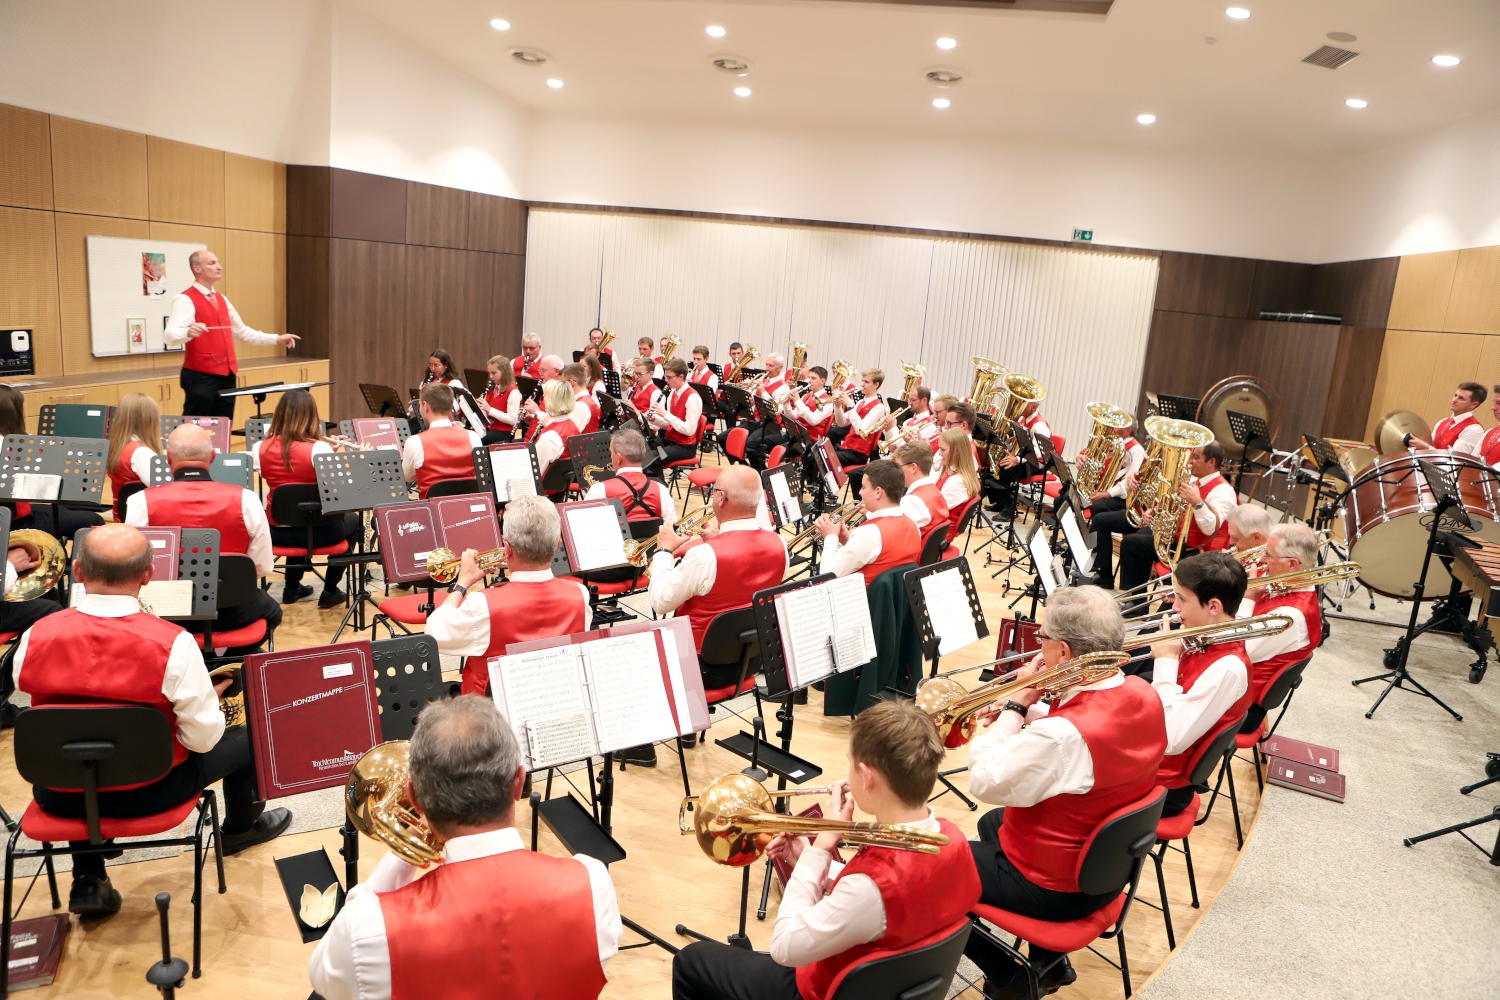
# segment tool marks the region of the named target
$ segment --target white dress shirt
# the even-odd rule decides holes
[[[900,501],[900,508],[916,525],[920,529],[924,528],[932,521],[932,513],[924,500],[913,492],[918,487],[926,485],[935,485],[938,477],[931,473],[910,484]]]
[[[702,400],[696,391],[685,385],[674,392],[665,394],[661,398],[662,410],[649,416],[650,425],[660,428],[669,428],[680,434],[691,435],[696,433],[702,412]],[[673,401],[681,398],[686,393],[685,415],[684,419],[679,419],[670,411]]]
[[[4,593],[8,594],[18,582],[19,577],[14,567],[7,559],[4,565]]]
[[[312,441],[311,455],[315,456],[321,454],[335,454],[335,448],[326,440]],[[257,471],[263,471],[260,455],[262,446],[265,442],[264,438],[262,441],[257,441],[251,449],[253,468]],[[280,461],[280,450],[278,447],[275,458]]]
[[[1450,415],[1439,422],[1433,430],[1435,438],[1438,431],[1446,425],[1458,424],[1463,426],[1458,438],[1450,448],[1453,453],[1471,455],[1477,457],[1481,455],[1484,429],[1472,412],[1455,419]]]
[[[552,463],[561,457],[567,445],[555,435],[546,434],[547,428],[562,421],[571,421],[571,414],[559,417],[548,418],[534,440],[538,464],[538,474],[543,477]]]
[[[417,470],[423,466],[425,459],[424,448],[420,434],[412,434],[407,439],[403,448],[402,460],[404,477],[409,482],[415,481]],[[451,419],[441,418],[432,420],[427,429],[434,429],[451,426],[457,426]],[[465,430],[469,436],[472,447],[481,447],[483,437],[472,429],[460,428]]]
[[[190,752],[205,753],[214,747],[222,736],[225,728],[225,720],[201,653],[191,633],[181,630],[171,645],[162,679],[162,696],[173,705],[176,739]],[[121,618],[141,612],[140,600],[134,596],[87,593],[79,598],[74,610],[96,618]],[[13,668],[18,690],[28,693],[23,665],[32,631],[22,633],[15,654]]]
[[[678,519],[674,496],[659,480],[646,479],[646,488],[642,494],[643,500],[654,497],[661,513],[663,524],[667,526],[674,526]],[[594,484],[586,493],[584,499],[589,500],[608,499],[604,484],[609,480],[602,480]],[[640,466],[625,466],[615,471],[617,476],[629,472],[644,474]],[[629,500],[621,501],[627,505],[626,515],[630,513],[628,508]]]
[[[1138,475],[1141,466],[1146,456],[1146,449],[1137,442],[1127,448],[1126,458],[1117,474],[1115,481],[1107,492],[1109,497],[1123,499],[1128,496],[1127,477]]]
[[[241,513],[249,539],[247,555],[252,559],[258,576],[269,576],[273,569],[275,561],[266,513],[259,497],[255,492],[244,488],[241,499]],[[148,527],[153,524],[149,512],[149,501],[153,490],[149,488],[136,493],[127,500],[125,523],[138,528]],[[177,526],[164,525],[160,522],[153,522],[161,526]]]
[[[936,453],[937,440],[941,436],[942,428],[938,426],[930,411],[912,414],[903,424],[893,429],[894,434],[907,441],[921,440],[929,444]]]
[[[714,373],[712,369],[706,368],[707,379],[700,381],[693,378],[698,371],[695,369],[690,370],[689,381],[695,384],[703,384],[708,386],[710,390],[717,394],[720,383],[719,376]]]
[[[1246,642],[1246,649],[1252,663],[1259,663],[1285,653],[1308,647],[1312,643],[1307,621],[1301,609],[1291,605],[1279,605],[1273,608],[1267,607],[1263,613],[1274,612],[1292,619],[1292,625],[1281,634],[1252,639]],[[1302,588],[1299,592],[1311,592],[1313,588]],[[1252,608],[1252,614],[1259,613]]]
[[[899,505],[867,513],[865,522],[849,530],[848,543],[841,545],[837,534],[826,537],[820,561],[820,573],[833,573],[839,578],[859,571],[879,558],[882,550],[882,538],[879,528],[871,522],[882,517],[905,516],[905,510]]]
[[[397,890],[416,880],[423,872],[391,853],[385,854],[368,879],[347,892],[346,903],[318,944],[307,969],[312,988],[326,1000],[387,1000],[391,994],[390,953],[379,894]],[[602,970],[617,952],[622,928],[615,890],[606,867],[594,858],[579,854],[572,857],[587,870],[592,892],[598,952]],[[454,837],[443,846],[444,863],[456,863],[526,849],[519,833],[513,826],[468,836]],[[504,947],[504,942],[490,942],[488,947]],[[440,987],[432,995],[441,995]]]
[[[847,410],[839,411],[837,422],[840,426],[847,425],[851,428],[851,433],[857,433],[865,437],[871,437],[875,428],[882,424],[888,414],[886,405],[883,400],[878,399],[865,416],[860,416],[859,411],[863,404],[863,400]]]
[[[805,393],[794,403],[790,399],[782,405],[785,412],[807,428],[818,428],[834,418],[835,410],[830,396],[825,394],[820,405],[811,408],[806,404],[813,398],[811,393]]]
[[[654,612],[658,615],[666,615],[673,612],[682,604],[693,597],[708,595],[717,580],[717,557],[711,545],[703,543],[692,546],[678,563],[674,554],[658,550],[653,560],[648,595]],[[754,518],[743,518],[722,522],[721,533],[763,530]],[[784,575],[787,563],[787,556],[783,539],[782,557]]]
[[[441,653],[459,656],[481,656],[489,647],[491,638],[489,605],[484,595],[484,587],[469,592],[458,606],[451,606],[445,602],[429,613],[424,632],[435,639]],[[509,574],[511,582],[522,583],[547,582],[555,577],[549,569],[540,571],[516,571]],[[591,628],[592,616],[587,588],[580,582],[578,586],[580,600],[585,610],[585,629]]]
[[[1002,806],[1029,807],[1060,794],[1082,795],[1092,790],[1095,778],[1089,747],[1073,723],[1064,718],[1050,717],[1048,704],[1040,701],[1029,709],[1025,721],[1017,712],[1002,712],[996,722],[971,740],[969,754],[969,794],[987,803]],[[1125,679],[1120,673],[1093,684],[1079,687],[1067,692],[1058,704],[1065,704],[1081,691],[1101,691],[1120,687]]]
[[[1203,506],[1192,511],[1193,519],[1202,533],[1207,536],[1213,536],[1227,520],[1229,515],[1238,505],[1238,497],[1232,485],[1220,475],[1220,481],[1203,496]],[[1195,486],[1201,486],[1203,480],[1195,477],[1192,481]]]
[[[880,890],[872,878],[856,872],[839,879],[831,891],[827,891],[832,857],[830,853],[808,845],[803,850],[784,889],[773,928],[770,949],[771,957],[781,966],[797,968],[843,953],[851,948],[877,940],[886,933],[886,914]],[[907,825],[928,832],[939,832],[940,826],[929,806],[927,818]]]
[[[960,475],[952,474],[947,477],[940,490],[951,511],[963,505],[970,497],[963,479]],[[940,474],[937,478],[940,480],[944,477]]]
[[[175,347],[183,344],[189,339],[189,328],[197,321],[195,304],[185,291],[174,298],[170,308],[170,313],[162,335],[166,346]],[[224,297],[224,303],[228,311],[232,336],[245,343],[255,345],[266,345],[278,343],[280,339],[279,335],[260,332],[245,325],[232,304]],[[213,304],[218,293],[194,281],[193,286]]]
[[[592,418],[593,413],[588,404],[589,391],[587,389],[575,392],[575,405],[571,413],[570,417],[579,433],[583,432]]]
[[[1177,683],[1179,660],[1175,658],[1157,657],[1154,661],[1153,687],[1163,701],[1166,721],[1167,741],[1165,755],[1170,756],[1184,752],[1210,729],[1248,689],[1248,672],[1243,662],[1235,655],[1224,655],[1215,660],[1199,676],[1190,690],[1186,691]],[[1170,638],[1170,633],[1163,633],[1163,638]]]

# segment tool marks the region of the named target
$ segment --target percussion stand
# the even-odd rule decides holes
[[[1500,867],[1500,835],[1498,833],[1494,849],[1487,849],[1462,831],[1490,822],[1500,822],[1500,805],[1496,805],[1490,814],[1479,818],[1405,839],[1403,843],[1407,846],[1453,833],[1457,833],[1472,844],[1486,856],[1492,866]],[[1500,753],[1491,752],[1485,770],[1487,776],[1484,780],[1460,789],[1461,794],[1467,795],[1476,789],[1500,780]]]

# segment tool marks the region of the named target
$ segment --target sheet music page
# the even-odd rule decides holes
[[[783,523],[790,523],[800,520],[802,516],[802,511],[798,499],[791,494],[785,472],[773,474],[769,477],[775,502]]]
[[[538,496],[535,479],[530,476],[508,480],[508,488],[509,498],[513,500],[522,497],[533,497]]]
[[[834,617],[838,648],[837,669],[842,672],[863,665],[876,657],[877,652],[869,609],[867,592],[862,574],[852,574],[820,586],[828,590]]]
[[[835,665],[830,645],[834,624],[826,586],[817,586],[793,591],[776,596],[775,602],[789,684],[794,689],[816,682],[834,672]]]
[[[471,403],[468,397],[456,393],[456,401],[461,411],[465,417],[471,429],[475,430],[483,435],[485,426],[475,408]]]
[[[659,633],[668,667],[668,674],[672,689],[673,702],[677,707],[679,735],[685,735],[693,730],[687,707],[687,693],[678,656],[676,636],[668,629],[660,629]]]
[[[527,739],[526,745],[532,769],[567,763],[595,755],[598,751],[589,714],[581,712],[547,719],[531,720],[525,724]]]
[[[1047,596],[1051,595],[1056,588],[1057,584],[1052,572],[1052,555],[1045,530],[1038,526],[1038,530],[1034,531],[1029,542],[1028,547],[1034,561],[1038,575],[1041,579]]]
[[[662,680],[656,640],[652,631],[585,642],[581,645],[588,675],[591,679],[600,750],[607,753],[664,739],[677,733]]]
[[[595,507],[573,508],[563,507],[563,513],[568,519],[576,560],[574,570],[584,572],[626,565],[623,534],[613,505],[607,504]]]
[[[1070,505],[1063,513],[1061,521],[1064,533],[1078,569],[1080,573],[1089,574],[1093,571],[1094,552],[1086,546],[1085,537],[1073,510]]]
[[[939,639],[939,655],[945,655],[965,647],[979,639],[960,570],[956,567],[921,578],[921,586],[933,632]]]
[[[193,580],[162,580],[149,582],[140,590],[139,599],[151,607],[152,613],[161,618],[186,617],[193,615]]]
[[[496,488],[497,501],[502,503],[507,502],[515,495],[511,491],[512,481],[518,479],[532,481],[533,485],[531,495],[535,495],[533,471],[529,449],[525,447],[489,451],[489,456],[493,480]]]
[[[59,497],[62,480],[61,475],[31,473],[16,473],[12,480],[12,498],[20,500],[55,500]]]
[[[592,718],[593,710],[586,689],[577,646],[567,645],[513,655],[492,657],[488,663],[491,680],[491,692],[498,708],[512,726],[521,747],[530,747],[525,724],[532,720],[547,720],[567,716],[583,715]]]

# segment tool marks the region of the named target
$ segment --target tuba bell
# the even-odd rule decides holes
[[[918,385],[925,376],[926,368],[920,364],[910,363],[902,361],[900,364],[904,374],[904,382],[902,394],[902,399],[908,399],[916,385]]]
[[[744,348],[741,358],[730,367],[724,379],[724,384],[732,384],[742,381],[742,372],[761,357],[758,351],[753,345],[748,345]]]
[[[603,328],[601,340],[597,347],[601,356],[615,338],[616,334],[610,328]]]
[[[442,842],[407,795],[409,772],[409,741],[400,740],[381,743],[363,754],[355,764],[346,782],[345,793],[346,813],[351,824],[363,834],[383,842],[403,860],[419,868],[425,868],[442,857]]]
[[[1174,550],[1174,539],[1185,532],[1185,521],[1192,511],[1177,492],[1191,475],[1188,460],[1191,450],[1214,440],[1213,432],[1198,423],[1159,416],[1147,418],[1145,428],[1150,438],[1146,456],[1137,475],[1136,485],[1127,498],[1128,521],[1133,526],[1140,526],[1148,512],[1154,512],[1152,526],[1156,552],[1160,561],[1175,567],[1179,544]]]
[[[1106,402],[1096,402],[1088,404],[1087,411],[1095,424],[1089,440],[1078,462],[1074,475],[1080,490],[1086,498],[1111,487],[1126,457],[1126,446],[1115,431],[1132,426],[1135,421],[1127,411]]]
[[[970,358],[975,367],[974,377],[969,396],[970,402],[978,412],[988,415],[995,413],[993,396],[1004,389],[1003,380],[1009,374],[1009,370],[996,362],[976,356]]]
[[[681,338],[672,334],[668,334],[663,336],[660,343],[661,357],[660,363],[665,364],[673,355],[682,342]]]
[[[789,375],[794,378],[800,378],[800,373],[805,366],[810,348],[808,344],[800,342],[793,342],[789,343],[790,350]]]
[[[62,544],[47,532],[35,529],[23,529],[9,533],[9,544],[11,548],[24,548],[36,565],[31,569],[18,574],[16,583],[9,592],[4,595],[4,600],[10,602],[21,602],[35,599],[52,590],[66,571],[67,561]]]

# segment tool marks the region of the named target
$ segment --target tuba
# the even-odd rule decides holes
[[[1019,418],[1028,403],[1041,401],[1046,395],[1046,389],[1040,382],[1028,376],[1016,374],[1006,374],[1001,381],[1001,386],[995,393],[994,429],[1001,447],[988,450],[992,473],[999,477],[1001,470],[998,462],[1005,454],[1017,451],[1019,445],[1011,422]]]
[[[62,544],[47,532],[35,529],[23,529],[9,533],[9,544],[11,548],[24,548],[37,566],[18,575],[17,581],[10,591],[4,595],[4,600],[10,602],[21,602],[35,599],[52,590],[66,571],[67,561]]]
[[[975,356],[970,358],[975,367],[974,378],[969,395],[970,401],[977,411],[988,415],[994,412],[991,396],[1004,391],[1004,380],[1010,371],[1003,366],[991,360]]]
[[[806,365],[810,345],[800,342],[791,342],[789,346],[791,359],[788,367],[789,376],[795,379],[800,379],[802,370]]]
[[[1150,438],[1146,456],[1137,475],[1136,485],[1127,498],[1128,521],[1132,526],[1140,526],[1148,512],[1153,512],[1153,532],[1156,552],[1161,561],[1174,566],[1181,546],[1174,547],[1174,539],[1185,530],[1185,521],[1192,511],[1177,492],[1190,476],[1188,458],[1192,449],[1203,446],[1213,440],[1213,433],[1203,425],[1157,415],[1146,419],[1145,428]]]
[[[927,832],[900,824],[885,824],[787,815],[774,811],[772,798],[828,792],[831,787],[770,792],[761,783],[742,773],[729,773],[711,781],[699,795],[684,797],[679,809],[679,829],[682,834],[695,834],[700,847],[709,858],[723,866],[745,868],[762,856],[768,844],[780,833],[814,836],[827,832],[839,832],[846,843],[936,854],[950,841],[945,834]],[[690,808],[694,813],[692,826],[688,826],[687,813]]]
[[[660,363],[665,364],[674,354],[676,350],[681,344],[681,338],[671,334],[668,334],[662,337],[660,344]]]
[[[830,390],[835,393],[839,391],[844,383],[853,380],[853,370],[851,365],[843,360],[836,360],[832,369],[832,378]]]
[[[926,368],[920,364],[910,363],[902,361],[900,365],[904,374],[904,382],[902,394],[902,399],[908,399],[916,385],[920,383],[926,373]]]
[[[602,355],[616,337],[616,335],[610,328],[603,328],[601,340],[597,347],[598,351]]]
[[[403,860],[419,868],[425,868],[442,857],[442,843],[407,795],[409,741],[400,740],[381,743],[363,754],[353,767],[346,782],[345,801],[346,814],[353,827],[365,835],[383,842]]]
[[[1134,421],[1128,412],[1107,402],[1095,402],[1088,405],[1087,411],[1094,422],[1092,434],[1078,462],[1074,475],[1080,490],[1086,498],[1111,487],[1125,459],[1126,447],[1115,431],[1132,426]]]
[[[745,348],[739,361],[734,363],[729,369],[724,379],[725,384],[741,382],[743,370],[761,358],[758,351],[752,344]]]

